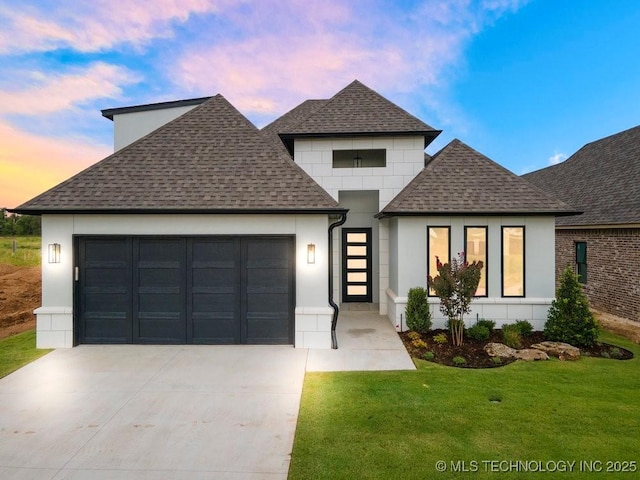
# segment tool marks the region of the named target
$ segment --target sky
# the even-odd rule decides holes
[[[442,133],[426,150],[431,155],[456,137],[518,175],[561,162],[585,144],[640,124],[640,2],[633,0],[474,0],[354,0],[91,0],[0,0],[0,207],[14,208],[113,152],[113,123],[100,115],[103,109],[221,94],[260,128],[308,98],[329,98],[356,78]]]

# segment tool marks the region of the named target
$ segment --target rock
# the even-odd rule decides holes
[[[516,350],[503,344],[490,342],[485,345],[484,349],[487,354],[492,357],[511,358],[515,356]]]
[[[532,345],[531,348],[545,352],[549,355],[556,357],[560,360],[578,360],[580,357],[580,350],[577,348],[566,343],[558,342],[545,341],[538,344]]]
[[[549,359],[548,355],[544,351],[537,349],[522,349],[515,352],[515,358],[525,361],[530,361],[547,360]]]

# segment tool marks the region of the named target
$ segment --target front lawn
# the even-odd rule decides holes
[[[36,349],[36,333],[34,329],[26,332],[19,334],[0,340],[0,378],[5,376],[42,356],[51,351],[44,349]]]
[[[419,478],[527,478],[539,475],[554,478],[636,478],[640,464],[640,346],[606,332],[600,340],[627,348],[634,353],[635,359],[625,361],[600,358],[583,358],[576,362],[549,361],[528,363],[520,362],[498,368],[482,370],[460,369],[419,361],[418,370],[410,372],[360,372],[310,373],[306,375],[289,476],[290,479]],[[444,462],[445,472],[437,470],[439,460]],[[615,472],[626,468],[635,472]]]

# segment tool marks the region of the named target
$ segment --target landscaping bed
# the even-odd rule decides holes
[[[492,332],[487,340],[481,341],[466,338],[462,346],[452,346],[450,330],[436,329],[426,333],[418,334],[426,346],[416,346],[421,343],[410,337],[417,332],[403,332],[399,334],[408,352],[412,357],[444,365],[466,368],[492,368],[510,364],[516,360],[513,358],[506,358],[490,357],[483,348],[489,343],[503,343],[502,331],[498,328]],[[633,358],[633,353],[627,349],[605,343],[597,342],[594,346],[587,348],[581,348],[581,355],[586,356],[625,360]],[[522,336],[520,349],[530,348],[531,345],[545,341],[543,332],[533,332],[529,335]],[[437,339],[439,335],[445,335],[448,341],[439,343]],[[463,363],[460,359],[465,359]]]

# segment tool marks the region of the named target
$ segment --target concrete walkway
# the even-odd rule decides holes
[[[287,479],[305,371],[414,369],[413,365],[389,321],[373,312],[346,312],[340,316],[338,332],[340,350],[310,350],[281,346],[85,346],[55,351],[0,380],[0,480],[39,480],[210,479]]]

